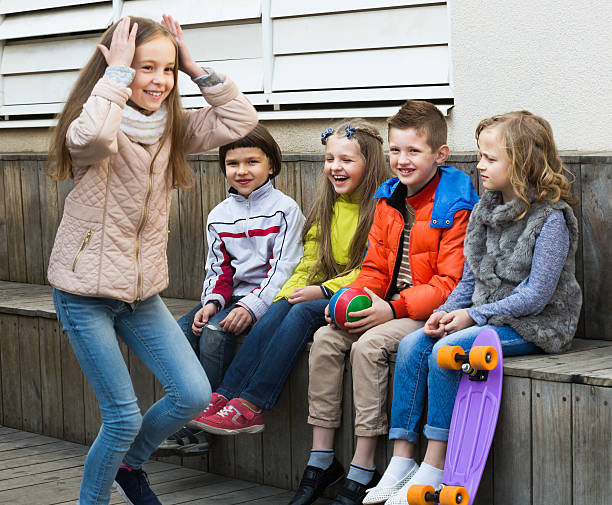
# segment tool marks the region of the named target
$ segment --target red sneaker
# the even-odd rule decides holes
[[[221,395],[217,393],[213,393],[209,404],[205,410],[198,416],[193,420],[187,423],[187,427],[199,429],[203,429],[202,421],[207,417],[215,414],[224,408],[228,402],[228,399]]]
[[[239,399],[231,399],[224,408],[215,414],[207,417],[200,422],[201,429],[210,433],[222,435],[230,435],[242,433],[256,433],[264,430],[263,411],[255,412],[248,407]]]

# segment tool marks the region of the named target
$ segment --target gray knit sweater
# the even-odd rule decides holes
[[[574,275],[574,262],[578,233],[577,222],[570,207],[564,202],[551,203],[547,202],[532,203],[531,209],[522,220],[513,221],[524,209],[524,203],[517,201],[502,204],[500,193],[487,191],[472,213],[465,241],[466,262],[462,279],[445,304],[437,309],[447,311],[469,307],[468,312],[477,324],[511,325],[524,339],[533,342],[547,352],[559,352],[567,349],[575,333],[581,305],[581,292]]]

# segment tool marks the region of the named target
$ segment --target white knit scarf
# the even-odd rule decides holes
[[[165,126],[167,115],[167,109],[166,104],[162,104],[161,108],[150,115],[145,115],[127,104],[124,108],[120,125],[120,129],[131,139],[136,142],[149,145],[157,142],[161,139]]]

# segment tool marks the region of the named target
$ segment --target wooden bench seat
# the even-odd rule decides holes
[[[477,504],[605,504],[612,493],[610,477],[612,454],[612,341],[576,339],[569,353],[554,355],[538,355],[507,358],[504,362],[504,390],[500,416],[493,447],[477,499]],[[83,377],[67,339],[62,337],[51,298],[51,287],[0,281],[0,358],[2,389],[0,420],[3,425],[82,443],[90,443],[96,435],[100,420],[95,398]],[[266,429],[262,434],[233,437],[217,437],[209,453],[197,458],[165,458],[168,462],[287,489],[295,489],[300,479],[311,443],[311,429],[306,423],[307,409],[306,393],[308,377],[307,350],[296,365],[276,407],[266,415]],[[143,410],[164,394],[159,384],[137,358],[121,343]],[[341,461],[348,461],[354,451],[352,389],[348,364],[344,377],[343,420],[337,438],[336,450]],[[192,309],[197,301],[174,298],[163,298],[176,318]],[[392,453],[392,444],[381,436],[376,458],[378,467],[384,468]]]

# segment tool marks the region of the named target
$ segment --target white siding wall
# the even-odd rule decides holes
[[[28,0],[0,0],[0,44],[5,44],[0,63],[0,77],[4,90],[0,103],[0,116],[8,117],[9,121],[0,121],[0,127],[11,127],[25,114],[44,116],[59,111],[79,71],[91,55],[102,31],[122,15],[141,16],[160,19],[163,12],[171,14],[182,23],[189,47],[196,61],[231,76],[256,105],[264,106],[260,114],[261,119],[338,117],[353,113],[375,117],[387,116],[405,98],[438,99],[444,112],[452,102],[449,75],[448,27],[446,2],[375,0],[302,1],[292,0],[175,0],[171,3],[160,0]],[[201,107],[202,101],[197,88],[185,75],[180,77],[179,86],[185,106]],[[48,124],[48,120],[20,125]]]

